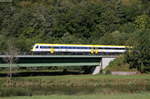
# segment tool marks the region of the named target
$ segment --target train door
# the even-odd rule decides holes
[[[95,49],[95,54],[98,54],[99,50],[96,46]]]
[[[92,54],[98,54],[99,50],[98,52],[98,48],[94,47],[93,47],[90,52]]]
[[[50,53],[53,54],[54,54],[55,50],[52,46],[50,49]]]
[[[91,54],[94,54],[94,48],[92,47],[90,51]]]

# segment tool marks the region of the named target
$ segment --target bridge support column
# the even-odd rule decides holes
[[[103,67],[102,66],[102,58],[101,58],[99,66],[96,66],[92,74],[93,75],[99,74]]]
[[[109,58],[104,57],[104,59],[103,57],[101,61],[102,63],[102,69],[105,69],[109,64],[109,63],[115,59],[117,58],[111,58],[113,57]]]
[[[99,74],[101,69],[101,66],[96,66],[92,74],[93,75]]]
[[[100,72],[101,71],[107,67],[111,61],[112,61],[116,58],[102,58],[100,61],[100,65],[95,67],[94,71],[93,71],[92,75],[99,74]]]

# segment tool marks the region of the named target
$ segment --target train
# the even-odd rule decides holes
[[[39,54],[43,53],[48,54],[82,54],[80,55],[87,54],[110,54],[108,55],[113,54],[122,54],[126,52],[129,48],[128,46],[112,45],[94,45],[78,44],[51,44],[41,43],[37,43],[35,44],[34,44],[32,49],[30,50],[34,53]]]

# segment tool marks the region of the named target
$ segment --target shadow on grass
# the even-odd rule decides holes
[[[79,72],[67,71],[63,72],[65,71],[60,72],[62,71],[57,72],[59,71],[55,72],[25,72],[13,73],[12,76],[15,77],[21,77],[34,76],[54,76],[63,75],[61,76],[66,75],[79,75],[84,73]],[[0,77],[5,77],[10,75],[7,73],[0,73]]]

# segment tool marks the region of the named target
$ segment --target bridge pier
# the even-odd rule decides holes
[[[93,75],[99,74],[101,70],[101,66],[96,66],[92,74]]]
[[[105,57],[103,58],[101,58],[99,66],[96,66],[92,74],[93,75],[99,74],[100,72],[101,71],[106,68],[109,64],[109,63],[115,59],[117,58],[110,57],[112,58]]]

